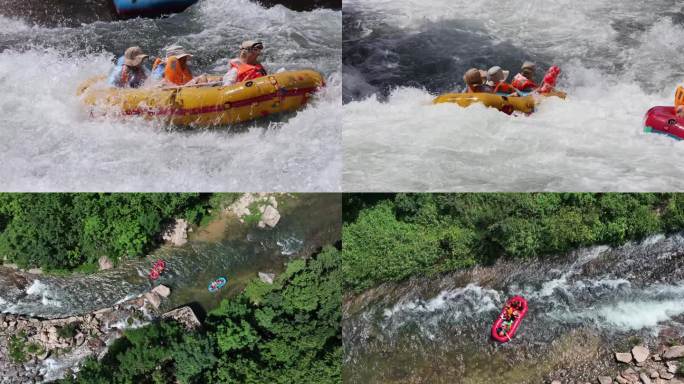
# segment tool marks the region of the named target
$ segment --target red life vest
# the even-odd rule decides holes
[[[514,88],[524,92],[529,92],[534,90],[538,88],[538,85],[533,81],[518,73],[514,78],[511,84]]]
[[[493,93],[503,93],[507,95],[511,94],[516,93],[516,89],[512,85],[508,84],[503,81],[500,81],[495,87],[493,91]]]
[[[260,64],[251,65],[241,62],[238,58],[230,61],[231,67],[236,69],[238,73],[237,74],[236,82],[241,82],[258,78],[267,75],[265,68]]]
[[[131,73],[129,67],[123,64],[121,74],[121,81],[122,87],[127,88],[138,88],[144,83],[145,79],[144,73],[140,73],[136,74],[135,72]]]

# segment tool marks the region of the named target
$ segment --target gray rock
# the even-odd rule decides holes
[[[550,383],[553,384],[561,384],[561,381],[557,380],[554,380]]]
[[[158,309],[160,305],[161,301],[160,297],[155,293],[151,292],[147,292],[144,296],[147,301],[156,309]]]
[[[626,379],[619,375],[616,377],[616,381],[620,384],[630,384],[631,382],[631,381]]]
[[[660,372],[660,377],[665,380],[670,380],[674,378],[674,374],[670,373],[666,371],[662,372]]]
[[[648,373],[650,378],[652,379],[656,379],[659,378],[660,375],[659,374],[656,370],[651,369]]]
[[[275,274],[271,273],[258,272],[258,276],[261,281],[268,284],[273,284],[274,278],[275,278]]]
[[[153,292],[164,298],[168,297],[170,294],[171,293],[170,288],[164,285],[158,285],[151,290],[151,292]]]
[[[627,363],[627,364],[631,363],[632,359],[632,354],[630,353],[615,353],[615,357],[618,362]]]
[[[169,242],[175,246],[181,246],[187,243],[187,234],[188,224],[186,220],[182,219],[176,219],[175,224],[166,231],[163,235],[163,239]]]
[[[662,357],[667,360],[677,359],[680,358],[684,357],[684,346],[674,346],[669,348],[664,352]]]
[[[645,373],[643,372],[639,374],[639,377],[642,383],[645,384],[652,384],[652,382],[648,375]]]
[[[648,359],[650,355],[649,349],[647,347],[639,345],[632,348],[632,351],[631,351],[635,361],[638,363],[642,363]]]
[[[114,267],[112,262],[108,257],[104,255],[100,257],[98,261],[100,271],[101,270],[106,270],[111,269]]]
[[[261,219],[258,225],[260,228],[264,228],[266,226],[273,228],[279,221],[281,217],[279,212],[272,206],[268,204],[265,208],[262,214]]]
[[[601,384],[613,384],[613,381],[611,377],[607,376],[599,376],[598,378],[598,382]]]
[[[83,333],[79,332],[75,335],[74,340],[76,346],[80,346],[84,343],[85,339],[85,335]]]
[[[162,318],[169,318],[173,319],[182,324],[188,329],[194,329],[200,327],[201,323],[196,316],[193,310],[189,306],[186,306],[167,312],[162,315]]]
[[[675,362],[669,361],[667,362],[666,363],[667,371],[672,374],[676,373],[676,372],[678,368],[678,364]]]

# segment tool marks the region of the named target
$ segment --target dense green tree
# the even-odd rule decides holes
[[[638,240],[655,233],[680,231],[684,226],[684,197],[679,194],[645,194],[531,193],[474,193],[470,194],[414,194],[376,195],[371,205],[366,198],[347,197],[344,201],[353,204],[355,214],[346,218],[343,229],[343,266],[345,286],[357,292],[383,282],[402,280],[415,275],[425,275],[462,268],[477,263],[490,263],[501,257],[518,258],[538,257],[571,250],[578,247],[599,244],[619,245],[631,240]]]
[[[341,331],[341,309],[342,281],[339,250],[327,248],[310,260],[296,260],[289,263],[287,269],[270,285],[255,279],[250,283],[244,293],[221,302],[218,308],[210,312],[201,330],[188,333],[175,323],[164,321],[133,330],[126,331],[124,337],[115,342],[101,361],[90,359],[83,366],[77,377],[64,380],[65,383],[143,383],[201,383],[214,382],[242,384],[247,383],[340,383],[342,358]]]
[[[85,264],[94,265],[101,255],[106,255],[115,261],[120,258],[140,256],[149,251],[159,241],[159,234],[165,224],[178,217],[186,217],[190,222],[198,223],[213,205],[232,200],[235,196],[221,194],[214,196],[191,193],[176,194],[172,193],[64,193],[42,194],[17,194],[5,193],[0,195],[0,252],[5,258],[4,262],[13,262],[22,267],[41,267],[48,270],[77,268]]]

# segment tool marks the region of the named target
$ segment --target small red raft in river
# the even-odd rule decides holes
[[[657,106],[652,108],[647,112],[644,125],[644,132],[653,133],[658,133],[667,135],[678,140],[684,139],[684,118],[681,118],[676,115],[674,107],[662,106]]]
[[[156,280],[158,279],[165,268],[165,264],[164,260],[160,259],[158,259],[153,266],[149,273],[149,278],[152,280]]]
[[[521,296],[514,296],[508,300],[500,315],[494,323],[491,330],[491,334],[492,338],[499,342],[504,343],[510,341],[515,334],[521,322],[528,310],[528,302]]]

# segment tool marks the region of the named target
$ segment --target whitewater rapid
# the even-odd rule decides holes
[[[268,9],[247,0],[232,1],[230,7],[220,0],[204,0],[183,13],[163,19],[143,19],[85,24],[77,27],[41,27],[18,18],[0,17],[0,141],[0,177],[5,191],[261,191],[276,190],[309,191],[336,191],[341,189],[341,71],[340,62],[341,12],[325,9],[297,13],[279,5]],[[193,53],[196,72],[222,73],[240,41],[248,38],[262,39],[265,43],[264,62],[268,70],[311,68],[323,72],[328,86],[314,97],[311,104],[299,112],[241,125],[237,132],[226,128],[194,131],[170,130],[155,123],[134,119],[123,121],[91,118],[75,94],[77,86],[88,78],[109,72],[112,58],[130,45],[139,45],[154,56],[169,43],[180,43]]]
[[[684,25],[684,11],[673,1],[583,2],[561,1],[477,1],[351,0],[344,3],[344,106],[343,143],[345,160],[343,180],[344,190],[365,191],[406,190],[453,191],[670,191],[684,188],[684,172],[679,165],[684,159],[682,143],[663,136],[643,133],[644,114],[652,105],[672,105],[675,87],[684,79]],[[431,100],[438,94],[462,89],[461,77],[466,68],[500,65],[515,73],[523,60],[535,60],[544,70],[554,63],[564,69],[558,86],[569,93],[568,100],[546,99],[532,116],[511,117],[478,105],[465,109],[450,105],[431,105]]]
[[[581,344],[572,335],[579,333],[600,341],[595,352],[602,357],[595,359],[594,373],[601,372],[601,365],[613,361],[606,354],[625,348],[626,341],[636,339],[648,345],[684,338],[684,236],[676,235],[667,237],[659,235],[638,243],[631,243],[615,248],[602,246],[579,250],[566,255],[536,260],[498,263],[491,267],[482,267],[431,278],[418,278],[399,284],[389,284],[371,290],[346,303],[343,324],[346,371],[351,382],[374,382],[381,378],[404,379],[418,375],[427,367],[432,371],[439,371],[444,361],[461,355],[455,369],[460,374],[477,371],[477,367],[491,360],[496,362],[481,376],[482,380],[503,369],[513,361],[523,367],[538,365],[542,376],[551,372],[548,364],[562,366],[572,372],[574,368],[569,361],[554,361],[555,348],[570,340],[571,345]],[[502,345],[490,340],[490,328],[507,299],[519,294],[527,299],[530,309],[513,341]],[[502,363],[498,359],[515,351],[516,358]],[[404,368],[387,363],[401,361]],[[530,367],[528,379],[537,377]],[[450,372],[444,378],[458,377],[456,373]]]

